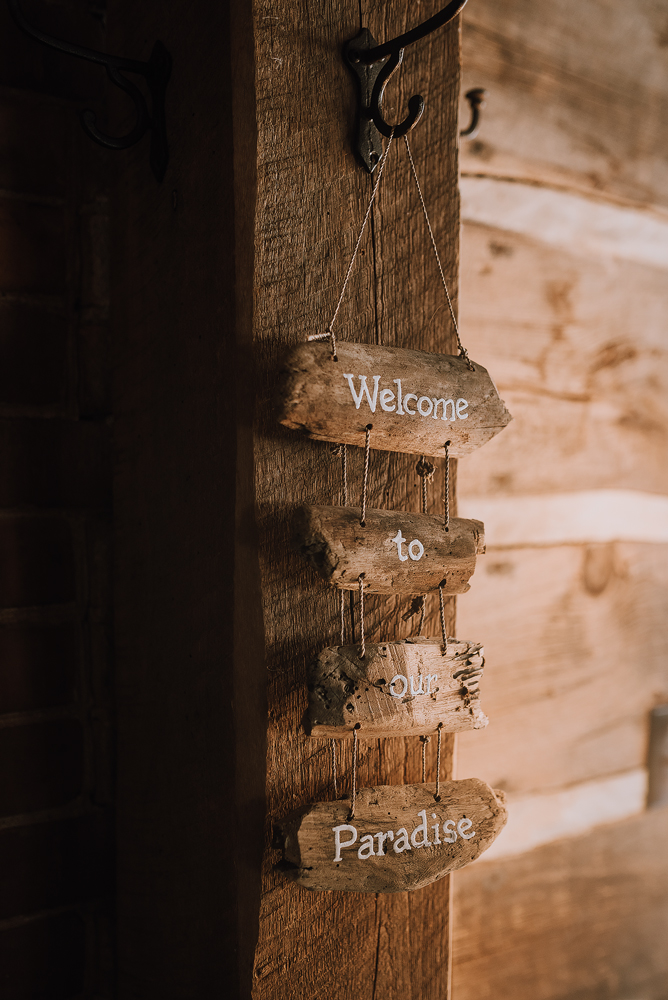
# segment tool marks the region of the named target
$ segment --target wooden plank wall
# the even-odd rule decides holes
[[[462,328],[473,357],[489,368],[515,419],[505,432],[459,466],[461,512],[473,517],[485,501],[491,513],[512,498],[520,520],[527,496],[548,499],[567,492],[574,515],[584,503],[611,515],[610,537],[581,538],[565,517],[560,545],[537,547],[531,539],[495,548],[493,532],[469,594],[457,603],[461,636],[485,642],[487,660],[483,705],[491,720],[488,731],[458,739],[457,776],[475,775],[509,791],[510,800],[577,790],[646,768],[649,710],[668,699],[666,616],[668,609],[667,546],[637,540],[632,524],[620,523],[611,490],[635,491],[630,497],[667,497],[666,446],[668,187],[665,140],[668,111],[665,7],[647,1],[629,6],[616,0],[548,5],[522,0],[474,0],[464,12],[463,87],[485,86],[489,94],[478,139],[462,146]],[[546,1000],[664,998],[668,973],[668,862],[665,849],[668,815],[664,807],[505,859],[477,863],[455,877],[454,998]]]
[[[300,730],[306,704],[305,671],[309,659],[338,636],[338,598],[290,548],[290,516],[296,502],[340,503],[340,462],[327,444],[307,442],[275,425],[270,401],[284,348],[324,329],[332,315],[371,190],[371,179],[359,166],[350,149],[353,117],[353,83],[339,53],[344,42],[366,25],[379,40],[393,37],[414,24],[415,12],[403,3],[342,2],[316,8],[306,3],[257,3],[255,16],[257,73],[258,145],[254,346],[261,375],[256,447],[256,476],[269,688],[268,809],[267,842],[271,844],[271,820],[307,801],[332,795],[328,741],[308,742]],[[448,879],[407,895],[310,894],[293,886],[272,869],[280,855],[268,847],[265,858],[254,995],[259,1000],[371,998],[444,998],[448,991]],[[343,338],[449,352],[454,348],[450,325],[402,142],[391,153],[371,222],[339,316],[338,335]],[[408,54],[401,80],[388,94],[386,115],[393,121],[403,116],[409,95],[420,91],[428,102],[425,119],[413,137],[413,149],[453,293],[457,286],[458,209],[456,151],[459,34],[455,23]],[[420,781],[419,740],[389,739],[362,744],[359,780],[363,785]],[[370,505],[419,511],[419,491],[414,458],[372,451]],[[408,602],[376,597],[368,599],[368,636],[388,638],[406,635],[418,623],[401,621]],[[349,449],[351,499],[360,496],[362,450]],[[344,787],[350,781],[350,749],[346,745],[340,765]],[[442,503],[442,466],[440,483],[430,496],[433,511]],[[430,602],[429,629],[438,635],[437,606]],[[422,19],[440,5],[432,0],[419,8]],[[434,767],[435,745],[429,747],[430,767]]]

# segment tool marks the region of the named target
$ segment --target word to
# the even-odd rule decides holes
[[[400,529],[397,534],[391,541],[396,544],[399,558],[402,562],[407,561],[409,557],[414,561],[419,561],[422,557],[424,553],[424,547],[421,542],[417,539],[412,540],[408,545],[408,555],[402,553],[402,544],[407,541],[402,534]]]
[[[468,401],[462,398],[456,400],[425,396],[418,397],[414,392],[403,393],[401,379],[394,379],[393,383],[397,385],[397,393],[387,389],[379,390],[380,375],[372,376],[374,385],[371,393],[367,384],[367,376],[358,376],[360,384],[359,393],[355,390],[353,374],[344,374],[343,377],[347,380],[355,406],[358,411],[365,395],[368,406],[373,414],[379,401],[381,409],[387,412],[395,412],[399,415],[417,415],[437,419],[439,407],[442,403],[442,420],[467,419],[469,415],[465,412],[468,407]],[[414,401],[418,409],[412,409],[408,402]]]
[[[409,683],[409,679],[404,675],[397,674],[393,677],[389,685],[389,691],[392,697],[399,699],[403,698],[407,692]],[[438,675],[426,675],[426,689],[423,691],[423,675],[419,675],[419,688],[415,691],[414,678],[410,676],[410,682],[411,696],[415,696],[425,694],[429,695],[431,693],[430,689],[432,681],[437,684],[438,679]],[[396,683],[403,684],[402,690],[394,690]]]
[[[448,819],[442,826],[443,839],[439,836],[440,822],[431,825],[434,835],[434,840],[429,840],[426,810],[420,810],[417,815],[422,819],[409,836],[407,829],[403,827],[396,831],[379,832],[362,836],[357,852],[358,859],[363,860],[373,856],[386,856],[385,844],[398,854],[413,848],[417,849],[427,846],[435,846],[455,843],[459,836],[466,841],[475,837],[475,831],[468,833],[473,824],[470,819],[463,817],[457,822]],[[355,826],[348,824],[333,827],[335,852],[333,863],[339,863],[342,859],[342,850],[352,847],[358,840],[358,832]],[[349,839],[342,841],[341,834],[350,834]],[[431,813],[432,819],[438,820],[436,813]]]

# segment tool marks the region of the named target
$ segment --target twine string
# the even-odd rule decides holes
[[[418,636],[422,634],[426,611],[426,595],[422,595],[420,601],[421,599],[420,615],[417,632]]]
[[[448,644],[446,628],[445,613],[445,608],[443,590],[446,580],[444,579],[439,585],[439,595],[440,617],[440,621],[443,641],[442,648],[442,654],[443,656],[447,655],[448,649]]]
[[[358,746],[358,732],[360,725],[358,722],[353,729],[352,769],[351,790],[351,807],[347,818],[350,820],[354,819],[356,805],[357,783],[357,768]]]
[[[474,371],[475,369],[461,340],[457,321],[449,292],[435,239],[417,174],[407,134],[404,138],[412,173],[416,186],[429,235],[441,278],[454,328],[460,357],[464,359],[470,371]]]
[[[445,490],[444,503],[444,517],[445,531],[449,533],[450,515],[450,464],[449,449],[451,442],[446,440],[444,447],[445,453],[445,482],[444,486]]]
[[[441,759],[442,731],[443,724],[439,723],[437,728],[438,732],[437,747],[437,759],[436,780],[435,801],[441,801],[440,790]]]
[[[334,800],[338,799],[337,765],[336,752],[336,741],[333,739],[330,740],[331,760],[334,792]]]
[[[366,641],[365,632],[364,609],[364,572],[358,576],[359,596],[360,633],[360,650],[359,655],[360,659],[364,659],[366,654]]]
[[[419,737],[422,745],[422,783],[426,783],[426,749],[427,745],[430,741],[429,737],[424,735]]]
[[[333,361],[338,361],[336,346],[336,340],[333,327],[339,312],[360,246],[362,239],[382,177],[383,171],[393,140],[394,130],[392,130],[387,146],[379,163],[377,176],[368,205],[351,258],[338,301],[334,313],[325,333],[309,335],[308,341],[331,340],[331,356]]]
[[[428,461],[425,456],[421,456],[416,466],[416,470],[421,480],[421,510],[423,514],[427,514],[428,504],[428,483],[433,481],[435,470],[434,464]],[[422,634],[426,611],[426,596],[422,595],[420,599],[420,616],[417,631],[418,636]]]
[[[366,514],[367,502],[368,484],[370,460],[370,435],[373,424],[368,424],[365,429],[365,450],[364,459],[363,482],[361,504],[361,514],[360,523],[361,527],[366,527]]]

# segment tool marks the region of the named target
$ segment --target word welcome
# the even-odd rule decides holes
[[[425,396],[418,397],[414,392],[403,393],[401,379],[394,379],[393,383],[397,385],[397,392],[387,389],[379,390],[380,375],[373,376],[373,392],[368,389],[367,376],[359,375],[360,388],[358,394],[354,388],[354,374],[344,374],[343,377],[347,380],[355,406],[358,411],[365,395],[368,406],[372,413],[376,413],[376,406],[379,401],[381,409],[387,412],[395,412],[399,415],[417,415],[437,419],[439,407],[442,403],[442,420],[467,419],[469,415],[465,412],[468,407],[468,401],[462,398],[456,400]],[[417,409],[412,409],[408,403],[415,401]]]
[[[459,836],[466,841],[475,837],[475,831],[468,833],[473,824],[470,819],[463,817],[458,821],[448,820],[443,824],[439,821],[431,825],[431,829],[434,833],[434,839],[430,841],[426,814],[426,810],[420,810],[417,815],[422,820],[409,835],[407,828],[403,827],[396,831],[379,832],[362,836],[357,852],[358,859],[363,860],[373,856],[386,856],[385,844],[398,855],[405,851],[430,846],[455,843]],[[357,841],[358,833],[356,826],[348,824],[333,827],[335,852],[333,863],[339,863],[342,859],[342,850],[352,847]],[[341,841],[342,834],[351,834],[347,840]],[[438,820],[436,813],[431,813],[432,819]],[[439,835],[440,830],[443,834],[443,839]]]
[[[432,681],[437,684],[438,679],[438,675],[418,675],[419,683],[419,688],[415,691],[414,678],[410,676],[410,681],[411,697],[424,694],[429,695]],[[406,696],[409,684],[409,679],[404,675],[395,675],[390,682],[389,687],[389,692],[393,698],[401,699]],[[395,690],[396,683],[404,685],[401,690]],[[423,679],[426,679],[426,689],[423,691]]]
[[[421,542],[417,539],[412,540],[408,545],[408,556],[402,552],[402,544],[407,541],[402,534],[400,529],[397,534],[391,541],[397,545],[398,558],[402,561],[407,561],[409,557],[414,561],[419,561],[422,557],[424,553],[424,547]]]

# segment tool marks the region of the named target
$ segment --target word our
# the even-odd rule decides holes
[[[438,821],[429,827],[435,832],[433,841],[428,839],[429,835],[426,810],[421,810],[417,814],[421,821],[409,835],[407,828],[403,827],[396,831],[379,832],[362,836],[357,852],[357,857],[362,860],[375,856],[379,857],[386,856],[385,844],[398,855],[405,851],[430,846],[456,843],[458,836],[467,841],[475,837],[476,831],[469,833],[473,825],[470,819],[463,817],[458,821],[448,820],[441,825],[436,813],[431,813],[431,818]],[[333,862],[339,864],[342,860],[342,851],[355,845],[358,839],[358,830],[353,824],[344,824],[333,827],[335,852]],[[351,834],[347,840],[342,841],[341,834]],[[439,835],[440,830],[443,834],[443,839]]]
[[[424,694],[429,695],[431,692],[431,686],[432,680],[435,685],[438,681],[438,675],[418,675],[419,683],[419,688],[415,690],[414,678],[410,676],[410,688],[412,697]],[[397,674],[391,680],[389,686],[389,692],[392,697],[399,699],[404,698],[407,694],[409,683],[409,678],[401,674]],[[396,684],[403,684],[401,691],[395,688]],[[426,680],[426,687],[423,691],[423,679]]]
[[[412,540],[408,545],[408,553],[407,555],[402,552],[402,544],[406,541],[400,529],[394,538],[391,539],[391,542],[397,545],[398,556],[401,562],[407,561],[409,557],[414,561],[419,561],[422,557],[424,553],[424,547],[421,542],[417,539]]]
[[[359,394],[355,390],[353,374],[344,374],[343,377],[347,380],[355,406],[358,411],[365,395],[370,411],[375,414],[378,401],[382,410],[386,412],[395,412],[399,415],[418,415],[438,419],[438,407],[442,404],[442,420],[466,420],[469,415],[465,412],[468,407],[468,401],[462,398],[455,400],[441,397],[419,396],[413,392],[403,393],[401,379],[394,379],[393,383],[397,385],[397,392],[387,389],[379,390],[380,375],[373,376],[373,391],[369,390],[366,374],[357,376],[360,383]],[[409,401],[414,401],[417,408],[413,410],[409,405]]]

